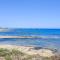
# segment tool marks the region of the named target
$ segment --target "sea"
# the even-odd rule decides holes
[[[26,37],[31,36],[35,36],[36,37],[37,36],[42,38],[0,38],[0,44],[7,44],[12,45],[25,46],[33,46],[40,47],[49,48],[53,49],[51,48],[55,49],[59,49],[60,51],[60,29],[47,29],[33,28],[10,28],[4,31],[0,31],[0,36],[28,36]]]

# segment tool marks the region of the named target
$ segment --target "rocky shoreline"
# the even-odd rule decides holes
[[[38,47],[26,46],[22,46],[10,45],[0,45],[0,48],[4,48],[12,50],[10,49],[16,49],[23,52],[24,53],[29,54],[27,55],[32,55],[37,54],[44,57],[49,57],[54,56],[54,51],[50,49]]]
[[[57,53],[57,50],[50,49],[46,48],[39,47],[27,46],[23,46],[9,45],[0,45],[0,60],[58,60],[60,59],[60,54]],[[7,58],[7,56],[8,56],[8,57]],[[5,58],[6,59],[4,59],[4,58]]]

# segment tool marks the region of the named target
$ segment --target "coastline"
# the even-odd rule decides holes
[[[47,38],[52,39],[59,39],[60,37],[60,36],[54,35],[50,35],[44,36],[46,35],[34,36],[16,36],[4,35],[6,36],[0,35],[0,38],[22,38],[20,39],[28,38],[26,39],[32,38],[43,39],[49,39]]]
[[[0,48],[9,49],[9,50],[16,49],[26,54],[31,55],[39,55],[43,57],[49,57],[54,56],[54,54],[52,50],[41,48],[42,49],[37,49],[37,50],[33,48],[35,47],[29,46],[22,46],[10,45],[0,45]]]

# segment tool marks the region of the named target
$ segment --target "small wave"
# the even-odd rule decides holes
[[[56,39],[60,38],[60,36],[38,36],[41,38],[52,38]]]

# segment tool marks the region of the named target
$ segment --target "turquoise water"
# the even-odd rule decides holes
[[[0,32],[0,35],[5,36],[3,35],[7,36],[5,35],[14,36],[44,36],[41,38],[31,38],[27,39],[29,38],[21,39],[15,39],[11,38],[9,39],[10,38],[6,39],[8,38],[2,39],[4,38],[0,39],[0,44],[6,44],[17,45],[30,46],[37,46],[42,47],[55,48],[60,49],[60,45],[59,47],[60,43],[60,29],[8,29],[8,30],[4,32]],[[54,37],[55,38],[50,38],[50,37]],[[43,38],[44,37],[46,38]],[[57,37],[57,38],[56,39],[56,37]]]

